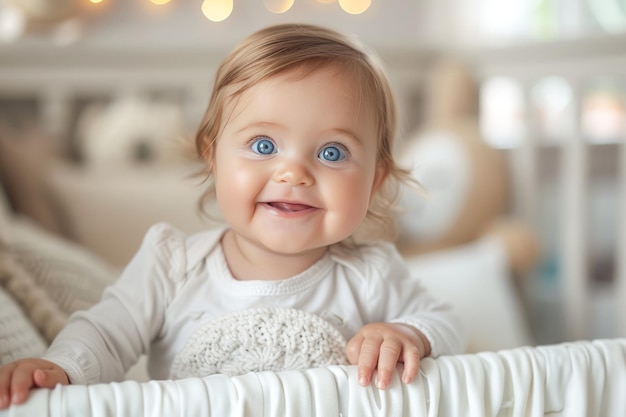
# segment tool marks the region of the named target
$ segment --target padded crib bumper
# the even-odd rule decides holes
[[[306,417],[429,416],[471,417],[522,416],[612,417],[626,415],[626,339],[584,341],[536,347],[522,347],[505,351],[443,357],[423,360],[418,378],[411,384],[401,383],[397,372],[388,390],[381,391],[372,386],[362,387],[357,384],[356,366],[332,366],[301,371],[262,372],[233,377],[221,375],[172,381],[153,381],[142,383],[132,381],[86,386],[59,386],[52,390],[44,389],[34,390],[25,404],[0,411],[0,417],[146,417],[150,416],[185,417],[259,417],[282,416]]]

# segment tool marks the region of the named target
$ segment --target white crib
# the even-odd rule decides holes
[[[469,57],[484,83],[497,77],[507,77],[521,88],[524,102],[515,139],[517,143],[510,153],[514,182],[514,210],[531,224],[540,227],[538,218],[539,190],[543,180],[538,173],[538,161],[546,141],[551,141],[531,111],[533,88],[545,77],[557,77],[571,86],[571,96],[564,134],[560,141],[552,141],[560,156],[559,178],[561,193],[561,213],[552,219],[559,224],[560,233],[556,240],[561,251],[560,296],[563,306],[564,336],[568,341],[588,337],[592,330],[593,279],[590,275],[590,233],[589,210],[591,193],[590,162],[594,145],[583,129],[583,102],[587,84],[595,78],[603,77],[619,85],[622,103],[626,103],[626,71],[626,36],[618,35],[613,37],[572,41],[566,41],[488,51]],[[620,124],[609,140],[616,146],[619,169],[614,173],[617,221],[614,248],[615,270],[611,287],[614,322],[609,332],[613,335],[626,335],[626,217],[626,113],[622,107]]]

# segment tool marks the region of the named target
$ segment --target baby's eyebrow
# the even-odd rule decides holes
[[[247,130],[257,128],[284,128],[285,126],[278,122],[266,121],[254,121],[241,126],[236,132],[241,132]],[[353,140],[357,142],[362,142],[356,133],[349,129],[345,128],[331,128],[321,132],[325,135],[337,135],[346,136]]]
[[[342,136],[347,137],[350,141],[356,143],[354,144],[362,145],[363,143],[362,139],[355,133],[352,130],[348,129],[338,128],[334,128],[336,129],[331,129],[326,132],[328,132],[334,134],[338,134]]]
[[[253,129],[263,128],[267,128],[274,127],[272,128],[281,127],[283,126],[279,123],[266,121],[257,121],[249,123],[248,123],[244,125],[235,132],[240,133],[242,133],[241,132]]]

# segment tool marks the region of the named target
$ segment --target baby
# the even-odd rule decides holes
[[[392,142],[397,118],[389,82],[375,59],[354,41],[334,31],[312,25],[288,24],[265,28],[247,38],[228,55],[219,68],[210,100],[196,137],[196,149],[205,166],[208,186],[202,202],[216,201],[227,226],[189,235],[163,223],[151,227],[138,251],[115,284],[106,290],[101,301],[90,309],[73,315],[42,359],[23,359],[0,368],[0,409],[26,401],[29,389],[64,384],[86,384],[120,380],[141,354],[149,354],[148,371],[153,379],[174,378],[173,365],[181,362],[180,354],[193,339],[196,344],[208,325],[229,314],[271,308],[302,311],[323,319],[347,341],[345,355],[350,364],[358,365],[359,384],[368,385],[376,374],[375,385],[384,390],[401,362],[401,380],[408,384],[416,377],[422,357],[462,352],[462,332],[449,307],[431,297],[408,271],[394,246],[385,240],[354,240],[356,230],[390,232],[393,222],[391,211],[399,185],[409,176],[392,159]]]

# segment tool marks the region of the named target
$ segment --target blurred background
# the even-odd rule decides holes
[[[516,296],[536,344],[586,338],[626,336],[626,201],[626,0],[55,0],[0,0],[0,179],[12,211],[31,217],[47,230],[85,246],[118,268],[129,260],[150,223],[167,220],[190,232],[213,223],[198,218],[195,207],[201,185],[188,179],[189,167],[172,138],[192,137],[206,106],[215,70],[230,49],[245,36],[271,23],[314,22],[356,35],[382,58],[396,93],[400,111],[399,147],[409,167],[425,167],[414,171],[445,210],[432,210],[408,201],[400,244],[407,258],[466,246],[490,236],[499,236]],[[478,275],[472,283],[480,298],[487,280]],[[428,229],[418,219],[428,219]]]

